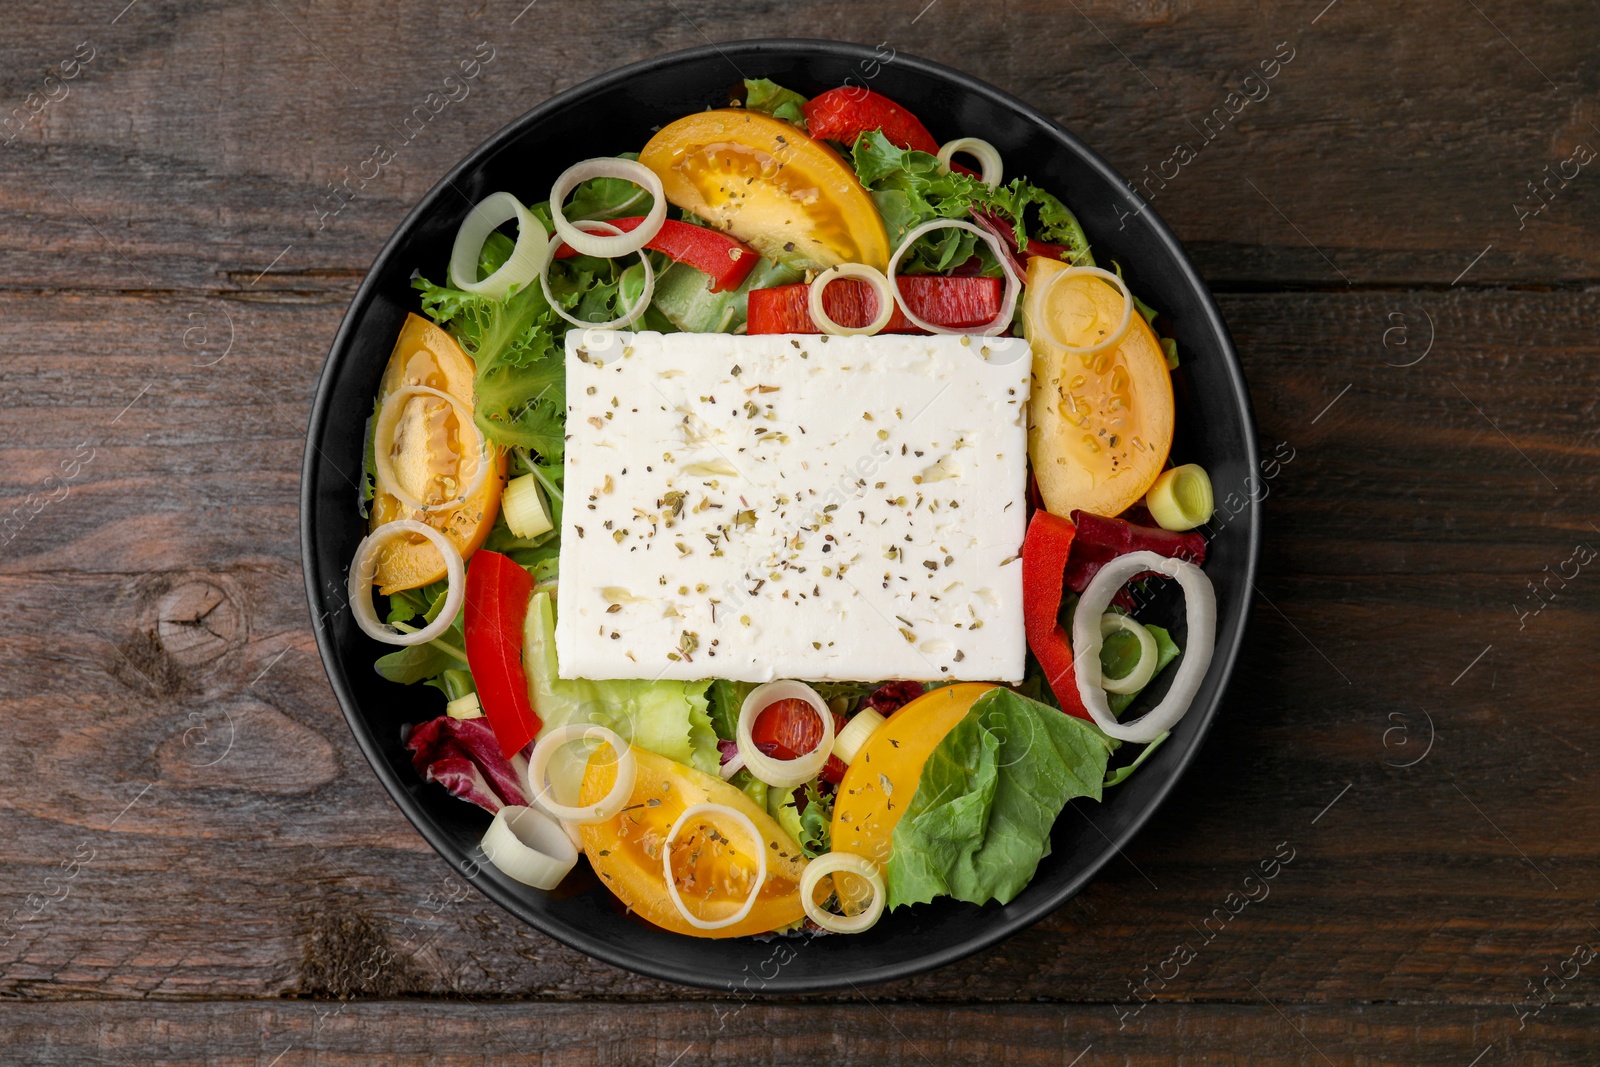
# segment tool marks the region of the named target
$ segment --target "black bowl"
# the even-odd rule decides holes
[[[1107,163],[1049,118],[985,83],[926,60],[839,42],[776,40],[726,43],[661,56],[599,76],[536,107],[477,148],[423,198],[383,247],[350,306],[321,374],[309,424],[302,488],[302,544],[307,588],[324,665],[352,731],[385,788],[427,841],[490,898],[543,933],[599,959],[660,979],[730,991],[806,992],[899,978],[952,962],[1026,928],[1075,895],[1151,815],[1193,757],[1215,712],[1242,641],[1258,553],[1259,513],[1249,500],[1258,462],[1248,393],[1226,328],[1202,281],[1174,236]],[[541,893],[511,881],[485,862],[477,845],[489,819],[483,812],[418,779],[401,744],[401,727],[441,713],[434,690],[393,685],[377,677],[371,664],[385,650],[358,631],[344,599],[344,575],[364,527],[356,508],[364,418],[404,315],[418,306],[408,279],[417,270],[442,279],[455,232],[473,202],[503,188],[528,201],[541,201],[559,172],[578,159],[640,149],[660,124],[725,101],[742,75],[771,78],[808,95],[843,84],[866,84],[916,112],[939,140],[977,134],[997,145],[1011,175],[1024,175],[1064,198],[1080,219],[1101,262],[1119,261],[1133,290],[1169,316],[1183,362],[1173,377],[1179,413],[1174,461],[1203,463],[1214,479],[1220,508],[1206,568],[1215,585],[1219,615],[1215,659],[1194,707],[1144,768],[1100,803],[1078,802],[1057,821],[1049,855],[1026,890],[1008,905],[979,907],[943,901],[890,914],[867,934],[810,941],[704,940],[668,933],[628,916],[582,865],[559,893]]]

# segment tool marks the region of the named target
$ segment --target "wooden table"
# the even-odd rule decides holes
[[[1595,691],[1600,641],[1600,348],[1597,343],[1600,202],[1596,89],[1599,24],[1588,4],[1297,2],[728,3],[355,3],[12,0],[0,67],[10,125],[0,131],[0,304],[4,517],[0,815],[0,1061],[31,1064],[618,1063],[1041,1064],[1568,1064],[1600,1060],[1600,838]],[[1286,456],[1264,499],[1266,546],[1250,643],[1202,758],[1126,856],[1039,928],[972,959],[916,979],[829,996],[743,1003],[636,977],[588,959],[509,919],[441,864],[385,797],[350,738],[319,665],[302,590],[295,511],[307,403],[325,350],[365,266],[410,205],[466,151],[534,103],[601,70],[704,40],[783,35],[846,37],[961,66],[1057,116],[1145,187],[1218,294],[1253,389],[1264,452]],[[481,41],[493,53],[469,93],[415,129],[385,167],[367,161]],[[1293,851],[1267,896],[1219,921],[1259,860]]]

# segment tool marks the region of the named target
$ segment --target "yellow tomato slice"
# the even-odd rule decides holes
[[[882,866],[889,856],[893,831],[915,792],[926,761],[942,739],[965,716],[979,696],[996,686],[984,683],[961,683],[932,690],[898,710],[866,741],[850,765],[839,786],[831,827],[831,849],[862,856]],[[837,881],[854,880],[854,876],[839,875]]]
[[[403,443],[393,462],[405,489],[423,501],[451,499],[458,490],[438,476],[455,474],[456,462],[441,467],[442,457],[471,455],[478,439],[472,426],[464,426],[452,404],[426,395],[408,399],[397,436]],[[378,402],[405,385],[419,385],[443,391],[461,400],[468,411],[472,410],[474,365],[445,331],[416,314],[409,314],[379,385]],[[503,450],[491,445],[491,469],[476,492],[455,509],[417,513],[381,488],[375,491],[370,510],[370,529],[399,518],[416,518],[441,531],[467,557],[485,540],[493,526],[505,480],[506,458]],[[397,543],[393,550],[381,555],[375,578],[383,595],[420,586],[445,578],[446,566],[437,548],[422,538]]]
[[[1074,509],[1114,517],[1142,498],[1162,471],[1172,443],[1174,406],[1170,372],[1160,345],[1143,317],[1134,310],[1127,335],[1118,346],[1087,355],[1068,352],[1049,341],[1043,324],[1048,320],[1061,341],[1088,348],[1104,336],[1105,323],[1120,323],[1124,307],[1122,294],[1108,282],[1091,276],[1066,278],[1041,299],[1042,282],[1068,265],[1038,256],[1029,259],[1024,314],[1033,359],[1029,425],[1029,456],[1047,511],[1065,517]]]
[[[835,151],[784,121],[742,108],[698,112],[663,127],[642,150],[639,160],[661,178],[668,201],[755,247],[763,256],[800,266],[824,268],[848,261],[885,269],[891,252],[883,219],[852,169]]]
[[[725,938],[766,932],[794,923],[804,916],[798,886],[806,861],[799,847],[766,811],[752,802],[742,791],[722,780],[634,746],[637,774],[630,801],[618,815],[605,822],[580,827],[585,855],[606,886],[634,912],[663,929],[696,937]],[[768,876],[750,913],[740,922],[717,929],[699,929],[686,922],[667,894],[661,852],[667,833],[682,812],[692,805],[707,802],[725,805],[747,815],[763,838],[759,845],[766,850]],[[736,912],[747,898],[756,872],[747,831],[738,825],[718,826],[714,814],[687,822],[673,842],[673,872],[685,907],[702,920],[713,921]],[[615,781],[615,764],[609,749],[602,747],[591,757],[582,782],[579,805],[594,804],[607,795]]]

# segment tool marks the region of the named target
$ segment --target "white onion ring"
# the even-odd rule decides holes
[[[570,167],[557,179],[550,193],[549,207],[556,234],[578,253],[600,257],[615,258],[639,251],[660,232],[666,216],[666,200],[661,180],[652,170],[637,161],[611,157],[599,157],[580,162]],[[595,177],[610,177],[632,182],[651,194],[653,201],[651,209],[637,228],[626,233],[616,229],[617,236],[604,237],[585,232],[566,219],[562,205],[567,196],[581,183]]]
[[[1158,655],[1155,639],[1144,626],[1129,616],[1113,612],[1107,612],[1101,616],[1100,631],[1102,639],[1111,632],[1119,629],[1131,633],[1137,638],[1139,646],[1139,659],[1127,675],[1117,679],[1102,678],[1101,687],[1107,692],[1123,695],[1137,693],[1147,685],[1155,673],[1155,665]]]
[[[1212,658],[1216,623],[1215,593],[1210,580],[1198,565],[1147,551],[1138,551],[1116,557],[1102,567],[1083,592],[1074,616],[1072,637],[1078,693],[1090,715],[1105,733],[1122,741],[1149,743],[1183,717],[1201,685]],[[1100,661],[1100,619],[1116,592],[1129,580],[1147,570],[1178,579],[1185,595],[1188,643],[1168,693],[1158,706],[1131,723],[1119,723],[1110,712],[1102,685]]]
[[[834,742],[833,754],[846,764],[852,763],[871,736],[886,722],[885,717],[872,708],[865,708],[858,712],[837,735]]]
[[[949,173],[951,160],[958,153],[969,155],[980,163],[982,171],[980,181],[992,188],[997,187],[1002,180],[1003,170],[1002,160],[997,148],[991,143],[977,137],[963,137],[947,142],[941,146],[937,154],[941,174]]]
[[[744,766],[758,779],[771,786],[786,788],[798,786],[816,777],[831,755],[835,739],[832,711],[813,688],[800,681],[782,680],[758,685],[746,698],[741,708],[736,730],[738,750],[744,761]],[[780,760],[762,753],[753,741],[752,730],[755,719],[768,706],[787,699],[800,699],[810,705],[820,718],[823,726],[823,735],[817,747],[810,752],[790,760]]]
[[[513,286],[525,286],[536,277],[550,251],[544,227],[515,196],[506,192],[497,192],[480,201],[468,214],[457,233],[448,268],[451,284],[464,291],[485,296],[498,301],[507,298]],[[511,256],[490,277],[477,280],[478,264],[482,249],[488,237],[498,226],[513,219],[518,221],[518,236]]]
[[[1017,274],[1009,253],[996,235],[972,223],[957,219],[935,219],[917,226],[908,233],[889,261],[887,278],[902,313],[917,327],[934,334],[964,334],[972,331],[951,329],[933,324],[917,316],[910,308],[898,288],[897,272],[900,259],[918,238],[933,230],[947,228],[961,229],[976,234],[988,244],[995,254],[1006,277],[1006,289],[999,315],[987,326],[977,333],[984,336],[998,335],[1010,327],[1017,300],[1023,285],[1022,280]]]
[[[886,327],[891,319],[897,300],[888,280],[883,273],[869,265],[857,263],[844,263],[829,268],[818,275],[811,283],[808,290],[808,309],[813,322],[827,334],[840,336],[876,334]],[[854,278],[866,281],[874,291],[877,302],[877,316],[864,327],[849,327],[841,325],[827,315],[823,299],[826,288],[833,281],[845,278]]]
[[[808,862],[802,874],[799,889],[802,904],[808,918],[824,929],[841,934],[860,933],[875,925],[881,916],[886,903],[886,887],[883,878],[876,865],[859,855],[836,851],[826,853]],[[823,877],[841,872],[847,872],[866,880],[873,889],[872,903],[863,911],[853,916],[835,915],[816,903],[814,899],[815,889]]]
[[[515,780],[522,784],[526,793],[528,780],[528,759],[521,751],[511,756],[509,761]],[[560,826],[572,843],[575,849],[581,852],[583,848],[583,842],[579,830],[578,824],[560,820]]]
[[[716,803],[698,803],[686,808],[673,823],[662,844],[663,873],[669,896],[683,918],[697,929],[712,930],[734,925],[748,916],[767,878],[766,842],[751,819],[742,812],[729,806]],[[672,869],[672,843],[686,822],[692,817],[712,812],[728,815],[750,834],[752,849],[757,861],[757,873],[755,883],[741,908],[724,919],[707,921],[690,913],[683,903]]]
[[[482,485],[490,464],[488,455],[489,445],[485,436],[475,423],[472,411],[463,401],[449,393],[426,386],[412,384],[401,386],[386,397],[379,410],[374,429],[374,465],[379,489],[413,510],[424,512],[444,511],[459,507],[474,495]],[[437,504],[427,504],[411,495],[400,483],[393,467],[392,440],[405,401],[422,395],[443,399],[450,404],[463,428],[470,428],[477,440],[477,461],[473,477],[457,497]]]
[[[719,774],[724,781],[728,781],[741,770],[745,767],[744,755],[736,753],[731,759],[720,765]]]
[[[481,848],[495,867],[515,880],[542,890],[554,890],[577,863],[578,851],[560,824],[538,809],[513,805],[504,807],[495,815],[490,827],[481,840]]]
[[[515,778],[526,790],[528,779],[528,759],[519,751],[511,756],[509,761]],[[578,824],[560,820],[559,824],[577,851],[582,852],[584,846]]]
[[[555,298],[550,287],[549,272],[555,260],[554,251],[564,239],[558,235],[549,241],[550,253],[538,275],[542,290],[550,307],[563,319],[572,325],[601,331],[623,329],[632,324],[648,307],[653,297],[655,277],[647,252],[641,246],[637,251],[644,266],[645,278],[644,286],[638,298],[626,313],[617,318],[603,323],[585,322],[567,312]],[[587,227],[603,227],[619,234],[625,232],[611,223],[598,220],[587,220],[576,225]],[[620,300],[621,289],[619,284],[618,296]]]
[[[1093,276],[1111,282],[1124,296],[1124,313],[1117,329],[1105,339],[1091,346],[1074,346],[1061,341],[1055,331],[1053,322],[1050,317],[1041,315],[1045,334],[1050,343],[1070,354],[1089,355],[1119,344],[1126,336],[1131,325],[1134,306],[1133,295],[1121,278],[1116,274],[1097,267],[1077,266],[1055,272],[1042,283],[1036,298],[1041,311],[1051,290],[1061,279],[1071,276]]]
[[[403,646],[418,645],[438,638],[450,628],[461,608],[465,586],[465,565],[460,550],[441,532],[417,520],[401,519],[383,524],[362,539],[358,545],[347,576],[347,594],[357,626],[371,638],[384,643]],[[376,572],[375,556],[384,543],[403,533],[417,534],[427,538],[443,556],[446,565],[447,589],[445,603],[432,623],[414,632],[401,632],[378,619],[372,598],[372,586]]]
[[[603,726],[584,723],[572,723],[544,733],[536,743],[528,764],[527,791],[531,804],[558,820],[584,825],[606,821],[618,814],[632,794],[637,772],[637,763],[629,744],[613,731]],[[610,745],[616,755],[616,780],[606,796],[594,804],[582,807],[565,806],[554,800],[547,776],[550,761],[556,750],[577,739],[597,740]]]

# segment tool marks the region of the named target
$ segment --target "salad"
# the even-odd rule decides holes
[[[373,398],[360,509],[370,526],[348,569],[352,613],[364,633],[394,648],[374,665],[388,681],[437,689],[444,706],[404,732],[418,775],[492,815],[481,844],[488,861],[532,891],[552,891],[582,860],[629,911],[668,931],[702,937],[869,930],[885,912],[945,897],[1004,906],[1031,882],[1062,807],[1078,796],[1096,801],[1138,769],[1189,708],[1210,666],[1217,609],[1203,565],[1213,489],[1200,466],[1170,464],[1178,347],[1122,279],[1122,264],[1098,264],[1082,227],[1059,196],[1007,171],[997,149],[972,135],[940,143],[905,106],[859,87],[805,97],[766,80],[749,80],[729,104],[662,126],[637,153],[575,161],[549,189],[494,192],[462,222],[448,264],[417,264],[417,310],[404,323]]]

